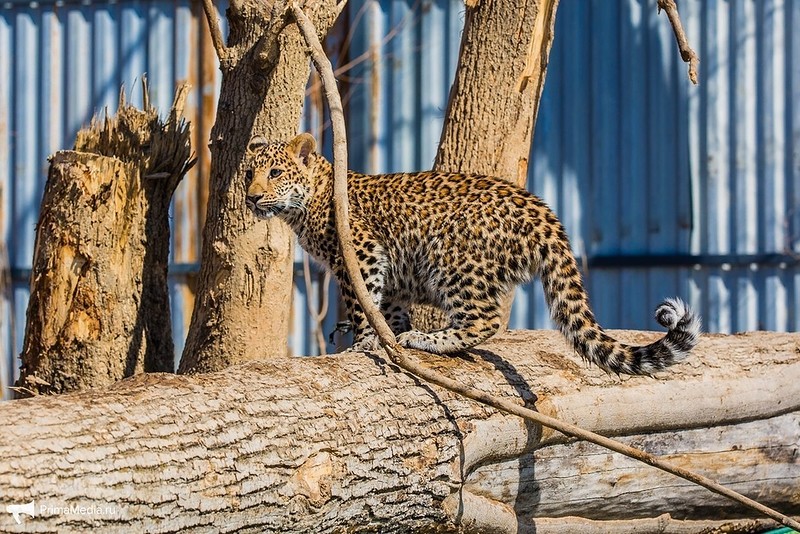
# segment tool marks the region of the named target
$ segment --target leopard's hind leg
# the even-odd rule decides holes
[[[448,300],[444,306],[447,311],[450,324],[445,328],[426,333],[416,330],[406,332],[397,336],[398,342],[405,347],[423,350],[439,354],[448,354],[468,349],[484,341],[496,333],[501,328],[501,305],[502,299],[477,300],[470,289],[466,288],[461,294]]]

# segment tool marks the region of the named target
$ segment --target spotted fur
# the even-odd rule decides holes
[[[356,251],[367,287],[403,346],[439,353],[451,353],[473,347],[497,332],[501,325],[501,304],[517,285],[540,276],[552,318],[580,356],[612,373],[647,374],[660,370],[685,357],[698,341],[700,321],[680,299],[667,299],[656,311],[656,319],[669,330],[665,337],[647,346],[627,346],[610,337],[595,320],[564,228],[543,200],[496,177],[432,172],[368,175],[348,172],[351,223]],[[343,265],[335,229],[332,205],[332,169],[330,163],[315,152],[315,140],[304,133],[288,143],[250,143],[248,173],[252,175],[245,202],[258,218],[280,217],[291,226],[305,250],[335,273],[356,334],[354,348],[374,348],[374,336],[354,295]],[[430,304],[443,310],[449,318],[449,327],[428,333],[411,329],[408,312],[412,304]]]

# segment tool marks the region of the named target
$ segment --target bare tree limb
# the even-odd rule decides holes
[[[346,353],[331,357],[291,357],[284,355],[231,367],[218,373],[189,376],[144,373],[103,390],[0,403],[0,415],[9,423],[0,436],[0,479],[5,501],[49,506],[82,505],[116,508],[117,514],[89,517],[61,513],[39,514],[26,530],[45,532],[90,531],[100,533],[207,531],[220,524],[242,532],[337,532],[355,524],[359,531],[471,531],[464,523],[483,509],[516,511],[517,529],[501,529],[514,516],[496,514],[487,519],[495,534],[540,533],[538,519],[572,515],[594,520],[647,518],[667,513],[696,520],[757,517],[739,505],[697,487],[583,441],[540,447],[538,427],[397,371],[379,354]],[[607,414],[621,440],[674,459],[679,465],[736,481],[737,488],[791,514],[800,513],[796,497],[800,474],[792,460],[800,435],[800,411],[772,418],[772,409],[800,401],[796,335],[763,332],[739,336],[707,336],[693,361],[678,366],[666,379],[615,380],[596,368],[584,368],[557,331],[519,332],[498,336],[463,359],[425,354],[423,364],[445,373],[456,372],[468,383],[504,399],[532,398],[531,387],[543,391],[536,407],[547,414],[603,433],[608,425],[588,412]],[[777,399],[757,420],[747,416],[751,399],[761,403],[761,396]],[[629,343],[655,341],[657,333],[614,332]],[[698,399],[711,409],[692,411],[688,427],[684,418],[688,398]],[[14,531],[12,517],[0,514],[0,532]],[[569,401],[563,409],[558,400],[582,394],[585,402]],[[717,387],[719,381],[736,383],[735,393]],[[783,380],[764,390],[763,381],[770,376]],[[650,420],[642,416],[654,410],[666,411]]]
[[[343,109],[332,67],[322,48],[313,25],[297,3],[292,2],[291,7],[300,28],[311,50],[312,60],[320,75],[329,105],[333,127],[333,153],[334,197],[336,228],[345,265],[358,301],[387,353],[393,362],[404,370],[424,380],[481,403],[556,430],[569,436],[588,441],[655,467],[699,485],[751,508],[794,529],[800,528],[800,523],[785,515],[738,493],[706,477],[674,465],[655,456],[630,446],[547,416],[509,401],[503,400],[444,376],[436,371],[423,367],[409,357],[410,352],[398,344],[391,330],[371,298],[361,275],[357,257],[352,242],[352,233],[349,223],[349,211],[347,191],[347,150]]]
[[[303,253],[303,272],[304,282],[306,286],[306,303],[308,312],[312,319],[313,325],[313,334],[317,342],[320,355],[326,355],[326,342],[323,330],[323,321],[328,312],[329,304],[328,296],[329,292],[330,272],[326,270],[324,276],[319,292],[322,301],[318,306],[315,301],[315,297],[312,285],[310,259],[308,253]]]
[[[331,115],[333,136],[333,159],[334,197],[336,228],[346,269],[351,278],[358,301],[363,307],[369,323],[376,332],[381,342],[393,360],[402,350],[395,340],[392,332],[370,297],[358,265],[358,260],[352,244],[352,232],[349,222],[349,204],[347,198],[347,150],[343,108],[331,64],[324,52],[313,24],[296,2],[292,2],[291,6],[301,31],[311,50],[312,61],[320,75]]]
[[[223,40],[218,16],[212,0],[203,0],[202,2],[212,41],[214,47],[221,65],[224,66],[227,62],[229,54]]]
[[[679,16],[677,4],[675,0],[657,0],[658,12],[665,11],[672,26],[682,59],[684,62],[689,64],[689,69],[688,74],[689,78],[694,85],[698,85],[698,70],[699,58],[689,44]]]
[[[602,534],[612,532],[616,534],[630,534],[656,532],[663,534],[695,534],[700,533],[753,534],[777,527],[775,521],[763,519],[691,520],[676,520],[666,513],[653,518],[605,520],[595,520],[572,516],[558,517],[538,517],[525,520],[520,520],[512,509],[503,504],[465,490],[446,498],[443,505],[450,516],[457,515],[453,507],[460,506],[460,524],[471,531],[488,531],[493,532],[549,534],[569,534],[577,532],[584,534]]]

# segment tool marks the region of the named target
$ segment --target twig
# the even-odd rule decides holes
[[[417,0],[403,18],[386,33],[379,43],[374,46],[380,49],[385,46],[392,40],[408,25],[416,24],[420,18],[419,10],[420,0]],[[348,71],[365,62],[373,58],[372,48],[353,58],[350,58],[348,62],[337,67],[334,71],[334,75],[341,79]],[[351,41],[356,32],[356,26],[366,10],[370,6],[366,2],[357,13],[353,21],[350,25],[351,29],[347,35],[339,52],[342,56],[347,55]],[[316,90],[317,86],[320,82],[314,81],[307,91]],[[342,6],[347,2],[343,2],[338,6]]]
[[[658,12],[665,11],[672,26],[682,59],[684,62],[689,64],[689,69],[688,74],[689,78],[694,85],[698,85],[698,70],[699,58],[695,52],[690,46],[686,35],[682,25],[675,0],[657,0]]]
[[[331,64],[323,50],[314,27],[298,5],[292,1],[292,9],[301,31],[311,50],[312,60],[320,75],[329,105],[333,127],[333,162],[335,221],[344,263],[358,300],[368,320],[393,363],[415,376],[453,392],[499,410],[524,418],[576,438],[594,443],[608,449],[648,464],[699,485],[751,508],[791,528],[800,529],[800,523],[774,510],[721,485],[708,478],[672,464],[648,453],[516,404],[507,400],[498,398],[449,378],[436,371],[423,367],[409,357],[410,352],[397,343],[391,330],[371,298],[361,275],[357,257],[352,242],[347,191],[347,154],[344,115]]]
[[[203,0],[203,6],[210,32],[213,45],[217,54],[220,63],[223,65],[228,56],[228,52],[223,41],[222,35],[216,9],[213,4],[212,0]]]
[[[347,0],[340,0],[336,7],[336,11],[334,19],[335,21],[339,17],[347,5]]]
[[[310,262],[308,254],[303,254],[303,273],[306,290],[306,303],[308,311],[311,316],[314,323],[313,328],[313,332],[319,348],[320,355],[326,355],[326,342],[323,331],[323,321],[328,311],[328,288],[330,277],[330,273],[326,270],[320,291],[322,301],[318,310],[315,301],[312,286]]]

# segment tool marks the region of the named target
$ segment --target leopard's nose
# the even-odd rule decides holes
[[[246,196],[246,203],[249,204],[255,205],[264,197],[263,193],[248,193]]]

